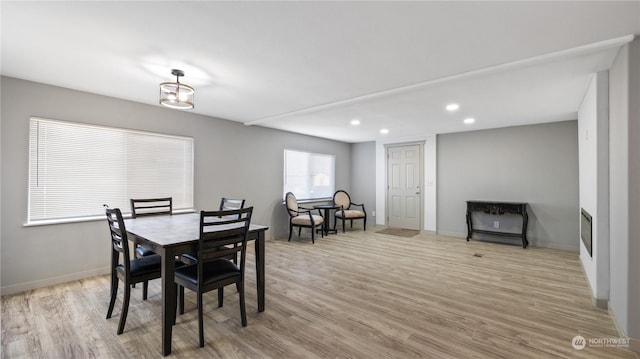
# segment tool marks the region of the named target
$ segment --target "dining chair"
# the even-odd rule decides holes
[[[145,216],[166,215],[172,215],[172,197],[166,197],[163,198],[130,199],[131,213],[131,217],[134,218]],[[135,237],[134,239],[134,257],[137,258],[157,254],[150,249],[142,246],[135,242]],[[143,282],[143,298],[147,299],[148,282]]]
[[[172,197],[167,197],[164,198],[130,199],[131,213],[132,218],[138,218],[136,217],[155,215],[172,215]],[[134,257],[141,257],[156,254],[149,249],[136,244]]]
[[[222,197],[220,203],[219,207],[219,211],[231,210],[240,209],[244,208],[245,199],[233,199]],[[182,261],[188,264],[195,264],[197,261],[197,253],[185,253],[180,256]],[[233,262],[237,264],[237,257],[235,254],[231,257],[233,260]]]
[[[175,269],[175,283],[180,286],[179,296],[180,314],[184,312],[184,287],[197,293],[198,320],[199,332],[199,346],[204,347],[203,320],[203,294],[212,290],[218,289],[218,307],[223,307],[224,287],[228,285],[235,284],[238,289],[242,327],[247,326],[245,303],[244,282],[247,236],[249,229],[253,207],[223,211],[200,211],[200,230],[197,253],[198,259],[196,263]],[[228,256],[240,254],[239,264],[235,264]]]
[[[298,227],[298,237],[300,237],[302,227],[303,228],[311,228],[312,243],[315,243],[315,237],[316,227],[322,226],[324,219],[318,209],[319,215],[314,215],[311,208],[305,208],[298,205],[296,197],[291,191],[285,194],[285,203],[287,211],[289,215],[289,240],[290,242],[293,229],[293,227]],[[324,231],[320,230],[322,237],[324,236]]]
[[[117,294],[119,281],[124,282],[124,295],[122,303],[122,309],[117,334],[121,334],[125,326],[130,298],[130,290],[134,283],[144,282],[161,277],[161,256],[156,254],[146,256],[138,258],[131,259],[130,255],[129,242],[123,218],[120,209],[117,208],[111,209],[105,204],[105,211],[111,238],[111,285],[110,292],[111,294],[109,306],[106,318],[111,318],[115,303]],[[179,267],[183,263],[175,263]],[[122,253],[122,262],[120,262],[120,256]],[[145,293],[143,300],[147,299]]]
[[[366,232],[366,213],[364,204],[357,204],[352,202],[349,194],[343,190],[339,190],[334,193],[333,200],[334,205],[341,207],[334,212],[335,219],[334,224],[334,230],[336,229],[338,220],[339,218],[342,223],[343,234],[345,231],[345,219],[350,221],[351,228],[353,228],[353,220],[359,219],[363,219],[363,227]],[[352,206],[357,206],[361,207],[361,210],[357,209],[352,209]]]

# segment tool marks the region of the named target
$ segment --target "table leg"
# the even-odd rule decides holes
[[[472,224],[471,213],[468,209],[466,213],[467,231],[468,229],[467,234],[466,240],[469,241],[472,235],[472,231],[473,229]]]
[[[255,242],[256,279],[257,283],[258,311],[262,313],[265,309],[265,291],[266,287],[265,280],[265,231],[259,231],[258,236]]]
[[[528,240],[526,234],[527,234],[528,216],[528,215],[525,211],[522,216],[523,216],[522,235],[522,240],[523,248],[526,248],[528,244]]]
[[[328,208],[326,208],[324,209],[325,219],[323,224],[323,228],[326,236],[327,235],[328,237],[329,223],[330,217],[330,213]]]
[[[165,249],[162,254],[162,296],[163,300],[162,323],[162,355],[167,357],[171,352],[172,327],[175,322],[176,316],[176,295],[174,278],[175,272],[175,254],[172,250]]]

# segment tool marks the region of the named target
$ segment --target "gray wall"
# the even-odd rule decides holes
[[[609,171],[610,179],[609,193],[610,199],[610,277],[609,308],[625,335],[636,339],[635,350],[640,350],[640,285],[640,223],[638,214],[640,210],[640,102],[640,38],[621,49],[610,71],[610,167]]]
[[[350,191],[351,148],[349,144],[259,127],[247,127],[239,123],[198,115],[191,112],[179,111],[5,77],[1,77],[1,174],[1,273],[0,284],[3,294],[99,274],[106,273],[109,261],[108,233],[104,221],[25,227],[27,212],[28,152],[28,123],[31,116],[164,133],[193,137],[195,145],[195,210],[215,208],[222,196],[247,198],[247,205],[255,207],[253,222],[269,225],[268,238],[286,237],[288,218],[282,204],[283,148],[336,155],[336,186]]]
[[[528,202],[529,223],[528,238],[532,245],[575,250],[579,249],[578,194],[578,152],[577,121],[561,122],[438,135],[437,142],[437,198],[438,202],[437,225],[438,233],[466,237],[466,224],[465,220],[466,200],[491,200]],[[504,215],[499,218],[502,230],[517,231],[520,221],[520,217]],[[480,215],[475,218],[480,223],[490,227],[493,219]],[[517,239],[508,241],[519,244]]]
[[[364,203],[367,214],[367,223],[372,226],[376,223],[374,215],[376,207],[375,179],[376,177],[376,155],[375,142],[365,142],[352,145],[352,154],[351,190],[350,195],[354,203]]]

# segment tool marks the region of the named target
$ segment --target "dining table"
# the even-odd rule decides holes
[[[126,219],[125,224],[127,233],[138,244],[150,249],[161,256],[162,306],[162,356],[171,354],[171,347],[172,327],[175,322],[176,316],[177,295],[174,279],[176,257],[184,253],[196,252],[200,230],[200,213],[187,213],[159,216],[150,216]],[[260,224],[250,224],[248,236],[248,241],[255,241],[255,256],[258,312],[265,311],[265,233],[268,227]]]

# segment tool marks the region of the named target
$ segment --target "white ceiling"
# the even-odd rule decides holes
[[[240,122],[350,142],[400,140],[423,135],[573,119],[593,73],[609,68],[620,46],[640,33],[640,2],[283,2],[1,2],[1,74],[158,106],[158,83],[176,79],[169,74],[172,68],[182,69],[187,74],[181,81],[196,88],[196,107],[193,112]],[[461,104],[456,113],[448,113],[443,108],[449,101]],[[477,122],[466,126],[461,120],[471,115]],[[357,128],[348,124],[355,117],[362,122]],[[382,128],[390,129],[386,136],[377,132]]]

